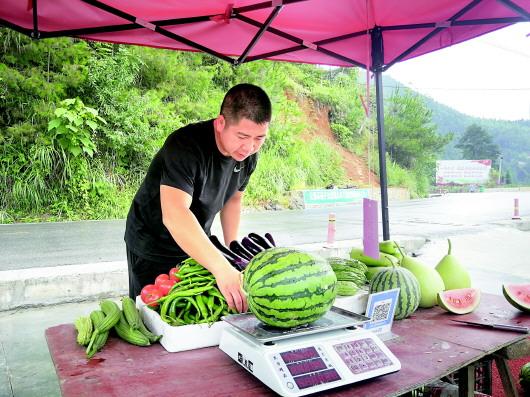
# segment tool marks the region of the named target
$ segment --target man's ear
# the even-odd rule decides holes
[[[215,120],[215,125],[216,129],[218,132],[222,132],[224,129],[226,125],[226,120],[223,115],[219,115]]]

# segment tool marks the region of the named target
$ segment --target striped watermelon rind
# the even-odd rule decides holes
[[[522,366],[520,371],[519,378],[519,379],[521,386],[525,392],[525,393],[529,393],[530,391],[530,362],[528,362]]]
[[[419,283],[413,273],[406,269],[401,267],[394,266],[385,268],[374,275],[370,284],[370,293],[374,293],[399,288],[400,290],[394,316],[394,319],[399,320],[407,317],[418,309],[421,296]]]
[[[250,311],[261,321],[269,326],[288,328],[304,325],[316,321],[330,309],[336,296],[336,277],[330,265],[323,259],[313,254],[292,248],[279,247],[265,250],[257,254],[249,263],[244,271],[243,288],[246,294]]]

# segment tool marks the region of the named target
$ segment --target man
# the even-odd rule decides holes
[[[210,229],[215,216],[219,211],[225,244],[237,239],[243,192],[257,163],[257,152],[265,141],[271,116],[271,103],[266,93],[259,87],[249,84],[239,84],[230,89],[226,94],[221,106],[220,113],[215,119],[186,126],[172,133],[152,161],[145,178],[134,198],[127,219],[125,236],[129,274],[129,295],[133,298],[139,294],[143,286],[152,283],[158,274],[165,273],[188,256],[193,258],[213,274],[220,290],[230,307],[242,313],[248,308],[245,296],[241,289],[240,274],[209,241]]]

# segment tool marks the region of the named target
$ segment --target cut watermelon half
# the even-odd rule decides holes
[[[459,314],[465,314],[473,312],[479,304],[481,295],[480,290],[475,288],[463,288],[461,289],[456,289],[439,292],[437,298],[439,306],[450,313]]]
[[[530,312],[530,284],[504,284],[502,287],[504,296],[511,305],[520,310],[526,312]]]

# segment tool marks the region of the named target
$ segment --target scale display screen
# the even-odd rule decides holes
[[[321,358],[315,347],[308,347],[304,348],[285,352],[279,353],[286,365],[295,362],[299,362],[305,360],[316,358]]]
[[[303,389],[322,384],[341,380],[341,378],[335,369],[328,367],[314,346],[305,348],[279,353],[281,357],[288,369],[299,389]]]
[[[327,367],[323,360],[320,357],[315,359],[309,360],[301,362],[293,363],[287,365],[287,367],[292,376],[297,376],[303,374],[309,373],[326,369]]]
[[[333,382],[341,379],[339,375],[334,368],[328,370],[314,373],[296,377],[294,379],[299,389],[303,389],[317,385]]]

